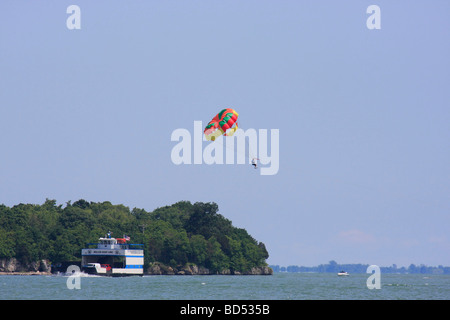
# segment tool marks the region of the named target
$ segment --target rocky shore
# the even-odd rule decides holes
[[[36,275],[51,274],[51,263],[47,260],[42,260],[36,261],[26,264],[22,263],[15,258],[10,258],[8,259],[0,259],[0,274],[5,275],[3,274],[11,275],[9,274],[20,275]]]
[[[15,275],[26,276],[43,275],[51,275],[51,273],[49,272],[43,272],[38,271],[34,272],[0,272],[0,275]]]
[[[242,272],[235,270],[226,269],[216,273],[210,271],[209,269],[192,264],[187,264],[183,267],[175,268],[168,266],[158,262],[155,262],[147,268],[144,272],[145,275],[212,275],[216,274],[223,275],[272,275],[273,271],[271,268],[266,266],[262,267],[254,267],[245,272]],[[15,258],[11,258],[9,259],[0,259],[0,275],[47,275],[61,270],[53,270],[50,261],[46,260],[41,260],[33,262],[24,265]]]
[[[150,275],[212,275],[216,274],[223,275],[273,275],[273,270],[269,267],[254,267],[246,272],[242,272],[234,270],[226,269],[220,272],[216,273],[211,272],[210,270],[206,268],[193,265],[186,265],[180,268],[173,268],[169,266],[164,265],[160,263],[153,263],[145,272],[145,274]]]

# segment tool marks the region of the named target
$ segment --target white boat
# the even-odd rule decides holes
[[[110,232],[104,238],[100,238],[97,244],[88,244],[88,246],[92,245],[96,245],[96,248],[86,248],[81,251],[82,259],[81,264],[83,272],[91,274],[110,276],[116,276],[143,275],[144,255],[144,251],[142,248],[143,244],[128,244],[129,237],[119,238],[112,238]]]
[[[349,274],[350,273],[343,271],[341,271],[336,274],[339,276],[348,276]]]

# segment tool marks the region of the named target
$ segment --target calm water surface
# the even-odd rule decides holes
[[[276,273],[271,276],[153,276],[118,278],[91,276],[80,276],[80,289],[68,289],[67,282],[71,278],[62,275],[46,276],[14,276],[6,275],[0,276],[0,300],[28,299],[89,300],[101,299],[112,300],[130,299],[203,300],[313,300],[329,299],[398,300],[446,300],[450,299],[450,275],[392,274],[381,274],[381,289],[375,289],[369,290],[365,284],[370,274],[353,274],[347,277],[339,277],[334,274],[308,273]]]

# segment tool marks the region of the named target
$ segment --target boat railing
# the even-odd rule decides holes
[[[113,244],[110,245],[113,245],[114,247],[118,246],[117,247],[125,249],[143,249],[144,244],[122,244],[117,243]],[[93,246],[103,245],[105,244],[99,243],[88,243],[87,242],[86,247]]]

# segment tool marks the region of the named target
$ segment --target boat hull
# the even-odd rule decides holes
[[[141,269],[116,268],[114,268],[108,269],[100,266],[96,266],[98,265],[96,264],[92,265],[87,265],[82,267],[81,271],[87,274],[103,276],[119,277],[132,276],[143,276],[143,270]]]

